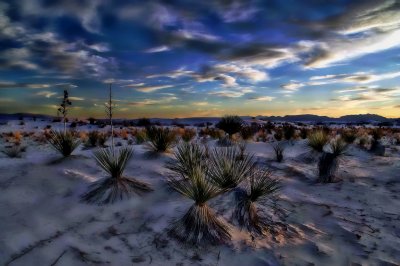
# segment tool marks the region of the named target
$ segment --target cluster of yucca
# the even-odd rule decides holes
[[[95,130],[88,132],[86,143],[85,141],[85,146],[88,147],[94,147],[99,146],[104,147],[106,142],[108,138],[109,137],[107,133],[102,133],[96,130]]]
[[[214,148],[207,158],[205,149],[196,143],[185,143],[178,146],[174,155],[174,161],[167,164],[167,168],[171,170],[177,174],[169,178],[169,185],[176,191],[182,195],[194,201],[194,203],[183,217],[172,224],[171,232],[181,240],[194,244],[208,243],[216,244],[228,241],[231,237],[230,230],[230,226],[222,218],[218,217],[215,211],[208,205],[208,201],[226,192],[231,191],[242,183],[249,182],[251,189],[245,193],[247,195],[239,199],[235,213],[241,227],[247,223],[241,221],[249,221],[247,228],[253,232],[263,233],[267,223],[265,219],[257,214],[255,216],[255,205],[258,200],[262,198],[267,197],[278,189],[278,182],[261,172],[256,170],[256,166],[252,156],[244,154],[243,158],[240,158],[240,151],[237,147],[223,148]],[[243,207],[251,204],[251,208]]]

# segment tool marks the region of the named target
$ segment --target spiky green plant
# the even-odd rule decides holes
[[[168,128],[159,127],[153,126],[146,128],[146,133],[149,141],[148,146],[152,151],[157,152],[165,152],[172,148],[176,143],[176,134]]]
[[[277,162],[282,162],[284,155],[285,146],[280,142],[278,142],[274,144],[271,144],[273,148],[275,155],[275,157]]]
[[[322,130],[317,130],[319,131],[315,131],[309,134],[308,139],[308,146],[312,148],[314,150],[318,152],[323,152],[323,149],[329,140],[329,136]]]
[[[134,150],[128,147],[115,150],[112,147],[107,149],[100,149],[94,152],[94,157],[97,163],[109,176],[98,181],[90,185],[89,191],[82,196],[82,200],[91,203],[99,204],[100,205],[113,203],[117,201],[129,198],[133,195],[136,194],[140,195],[146,192],[152,191],[151,187],[147,183],[131,178],[122,176],[128,162],[132,157]]]
[[[235,147],[231,147],[229,148],[214,148],[210,156],[209,167],[209,175],[210,181],[222,189],[228,190],[237,187],[241,182],[247,178],[251,171],[255,166],[255,162],[253,156],[245,154],[242,160],[239,160],[240,156],[240,150]]]
[[[205,149],[196,143],[190,143],[184,142],[178,145],[174,153],[174,160],[167,163],[165,167],[172,171],[184,177],[192,176],[194,170],[198,167],[204,170],[207,169],[207,157],[205,151]]]
[[[85,146],[88,147],[95,147],[97,146],[99,141],[99,137],[100,133],[96,130],[95,130],[88,132],[88,138],[86,142],[85,141]]]
[[[340,160],[339,160],[342,155],[344,155],[347,148],[347,144],[340,138],[337,138],[330,142],[329,148],[329,152],[323,152],[319,160],[318,167],[319,172],[318,181],[324,183],[329,183],[334,182],[337,178],[337,173],[339,166]]]
[[[80,145],[81,141],[77,138],[75,136],[73,132],[69,131],[57,131],[51,130],[49,134],[49,138],[48,141],[54,149],[58,151],[65,157],[66,157],[70,156],[75,149]]]
[[[234,212],[234,216],[237,220],[240,227],[249,230],[252,234],[261,235],[265,235],[269,229],[271,220],[262,213],[258,205],[260,204],[267,205],[274,199],[281,186],[278,180],[271,178],[271,172],[267,170],[255,169],[252,173],[249,179],[249,183],[245,191],[238,191],[236,196],[237,202]]]
[[[170,232],[180,240],[189,243],[196,245],[203,244],[219,244],[229,241],[231,237],[229,225],[223,220],[218,217],[213,209],[206,202],[222,193],[223,191],[206,180],[206,173],[200,167],[196,167],[186,179],[176,178],[173,177],[169,179],[169,186],[182,195],[194,201],[194,203],[182,218],[174,222]]]

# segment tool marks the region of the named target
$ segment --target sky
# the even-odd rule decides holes
[[[125,118],[150,117],[183,117],[220,116],[226,114],[249,115],[282,115],[313,114],[337,117],[344,115],[372,113],[390,117],[400,117],[400,0],[361,0],[357,1],[339,0],[279,0],[257,1],[238,0],[192,1],[175,0],[161,1],[80,0],[0,0],[0,113],[28,112],[56,115],[64,89],[68,89],[72,106],[70,117],[104,117],[104,104],[108,96],[108,84],[112,83],[116,117]]]

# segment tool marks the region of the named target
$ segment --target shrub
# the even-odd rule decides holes
[[[144,130],[138,130],[135,135],[136,144],[141,144],[147,140],[147,138],[146,131]]]
[[[248,140],[252,138],[254,134],[254,129],[250,126],[243,126],[240,131],[240,134],[243,140]]]
[[[357,138],[357,134],[356,130],[352,129],[346,129],[348,130],[344,130],[341,134],[341,137],[345,142],[349,144],[353,143],[356,139]]]
[[[281,128],[277,128],[276,127],[274,136],[275,140],[280,141],[282,140],[283,136],[283,132]]]
[[[307,128],[303,127],[300,129],[300,136],[302,139],[306,139],[309,133],[309,130]]]
[[[284,137],[286,140],[290,140],[294,138],[296,130],[294,126],[290,125],[287,125],[283,126],[283,133]]]
[[[243,123],[243,121],[239,116],[227,115],[229,116],[224,116],[216,125],[216,127],[225,131],[229,136],[231,138],[233,134],[234,134],[240,131],[242,127]]]
[[[181,136],[182,140],[186,141],[184,142],[189,142],[195,137],[197,133],[195,129],[191,129],[185,128]]]
[[[237,145],[240,152],[238,159],[241,160],[243,160],[245,155],[245,151],[247,146],[247,143],[244,141],[242,141],[237,144],[239,145]]]
[[[337,138],[330,143],[329,148],[329,152],[324,152],[320,158],[318,165],[319,174],[318,181],[323,183],[327,183],[334,182],[337,178],[337,173],[339,166],[339,159],[345,152],[347,148],[347,144],[341,139]]]
[[[308,146],[310,147],[314,150],[318,152],[322,152],[324,147],[329,140],[329,138],[327,134],[323,131],[322,130],[318,130],[309,134],[308,139]]]
[[[138,118],[137,125],[137,126],[142,127],[148,127],[152,125],[151,121],[149,120],[151,119],[145,118],[140,118],[139,120]]]
[[[242,181],[246,179],[255,166],[255,162],[253,156],[245,155],[243,156],[243,160],[237,160],[240,156],[240,151],[235,147],[230,148],[214,148],[214,149],[210,156],[209,169],[209,177],[211,181],[216,185],[222,189],[228,190],[237,187]]]
[[[73,151],[81,144],[80,140],[76,138],[72,131],[67,131],[63,132],[61,131],[57,131],[51,130],[49,134],[49,138],[48,141],[54,149],[58,151],[65,157],[66,157],[70,156]]]
[[[167,151],[175,145],[176,141],[176,136],[174,132],[173,132],[168,128],[164,128],[155,126],[151,126],[146,129],[146,133],[149,141],[149,148],[154,151],[157,152],[165,152]]]
[[[86,140],[85,146],[90,147],[95,147],[97,146],[99,142],[100,134],[98,131],[94,130],[89,132],[88,135],[87,142]]]
[[[207,202],[211,199],[217,196],[223,192],[222,190],[207,181],[204,171],[200,168],[196,167],[189,177],[183,180],[173,177],[169,179],[169,186],[182,195],[194,201],[194,203],[182,218],[174,222],[170,232],[180,240],[189,243],[196,245],[203,244],[217,244],[229,241],[231,237],[230,232],[230,228],[228,224],[217,216],[214,210],[208,206]]]
[[[152,190],[148,184],[133,178],[122,176],[128,162],[132,157],[134,151],[130,148],[122,148],[116,151],[112,147],[107,149],[101,149],[94,152],[94,157],[97,163],[109,176],[91,184],[89,188],[89,191],[84,194],[81,199],[86,202],[102,205],[105,204],[111,204],[117,201],[129,198],[135,194],[141,195],[141,194]]]
[[[237,201],[236,207],[234,211],[234,216],[237,220],[240,228],[245,228],[253,234],[260,235],[265,235],[268,233],[271,223],[270,219],[264,215],[264,212],[261,212],[258,205],[262,202],[273,201],[277,192],[280,190],[280,183],[278,180],[272,179],[270,171],[255,169],[252,173],[249,179],[249,184],[245,191],[237,191],[236,197]]]
[[[105,144],[109,137],[109,134],[107,133],[99,133],[98,136],[98,142],[99,146],[104,147],[105,147]]]
[[[276,144],[272,144],[273,150],[274,148],[275,157],[277,162],[282,162],[284,155],[285,146],[282,143],[278,142]]]

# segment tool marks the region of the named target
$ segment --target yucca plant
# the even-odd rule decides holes
[[[357,134],[356,130],[352,129],[346,129],[348,130],[343,130],[342,134],[341,132],[341,137],[346,143],[350,144],[354,142],[357,138]]]
[[[274,201],[275,197],[281,186],[278,180],[271,178],[271,172],[267,170],[255,169],[252,173],[249,179],[248,185],[245,190],[237,191],[236,197],[237,203],[234,212],[234,216],[237,220],[241,229],[245,228],[254,235],[266,235],[271,225],[271,219],[264,214],[259,207],[259,205],[268,205]]]
[[[88,133],[87,141],[85,142],[85,146],[88,147],[95,147],[97,146],[99,141],[99,137],[100,133],[96,130],[93,130]]]
[[[190,129],[186,128],[181,136],[182,140],[186,142],[189,142],[196,136],[197,132],[195,129]]]
[[[70,156],[75,149],[80,145],[81,141],[77,138],[76,137],[73,132],[69,131],[57,131],[51,130],[49,134],[49,138],[48,141],[54,149],[58,151],[65,157],[66,157]]]
[[[277,162],[281,162],[283,161],[285,146],[280,142],[278,142],[274,144],[271,144],[273,148],[275,155],[276,160]]]
[[[314,150],[318,152],[323,152],[323,149],[329,140],[329,136],[322,130],[317,130],[319,131],[315,131],[309,134],[308,139],[308,146],[312,148]]]
[[[236,187],[244,180],[248,177],[252,170],[255,166],[255,162],[253,156],[245,154],[242,160],[239,160],[240,154],[240,150],[235,147],[229,148],[216,148],[211,152],[209,164],[209,177],[211,182],[220,188],[226,190],[234,189]]]
[[[182,142],[176,149],[174,153],[174,160],[167,163],[165,167],[174,172],[184,178],[188,176],[192,176],[194,170],[198,167],[206,171],[208,165],[207,164],[207,158],[205,149],[196,143],[192,143]]]
[[[336,181],[337,177],[337,173],[339,166],[340,158],[345,152],[347,148],[347,144],[340,138],[336,138],[330,143],[328,152],[323,152],[319,160],[318,166],[319,174],[318,181],[324,183],[330,183]]]
[[[238,158],[239,160],[243,160],[244,158],[247,145],[246,141],[242,141],[238,143],[237,146],[240,152],[240,154]]]
[[[168,128],[159,127],[153,126],[146,128],[146,133],[149,141],[148,146],[149,148],[155,152],[165,152],[172,148],[175,145],[176,141],[176,134]]]
[[[15,145],[14,143],[14,145],[10,147],[6,147],[2,152],[10,158],[21,158],[22,153],[24,149],[19,145]]]
[[[128,162],[131,158],[134,150],[128,147],[116,150],[112,147],[107,149],[100,149],[94,152],[94,157],[97,163],[109,176],[98,181],[90,185],[89,191],[82,196],[82,200],[86,202],[102,205],[105,204],[111,204],[117,201],[129,198],[133,195],[136,194],[140,195],[146,192],[152,191],[151,187],[147,183],[128,177],[122,176]]]
[[[173,177],[169,179],[169,186],[182,195],[194,201],[194,203],[182,218],[174,222],[170,232],[180,240],[184,242],[196,245],[203,244],[219,244],[229,241],[231,237],[229,225],[223,220],[218,217],[215,212],[207,203],[211,199],[221,194],[224,191],[212,184],[206,179],[206,172],[199,167],[196,167],[187,178],[183,179]]]

